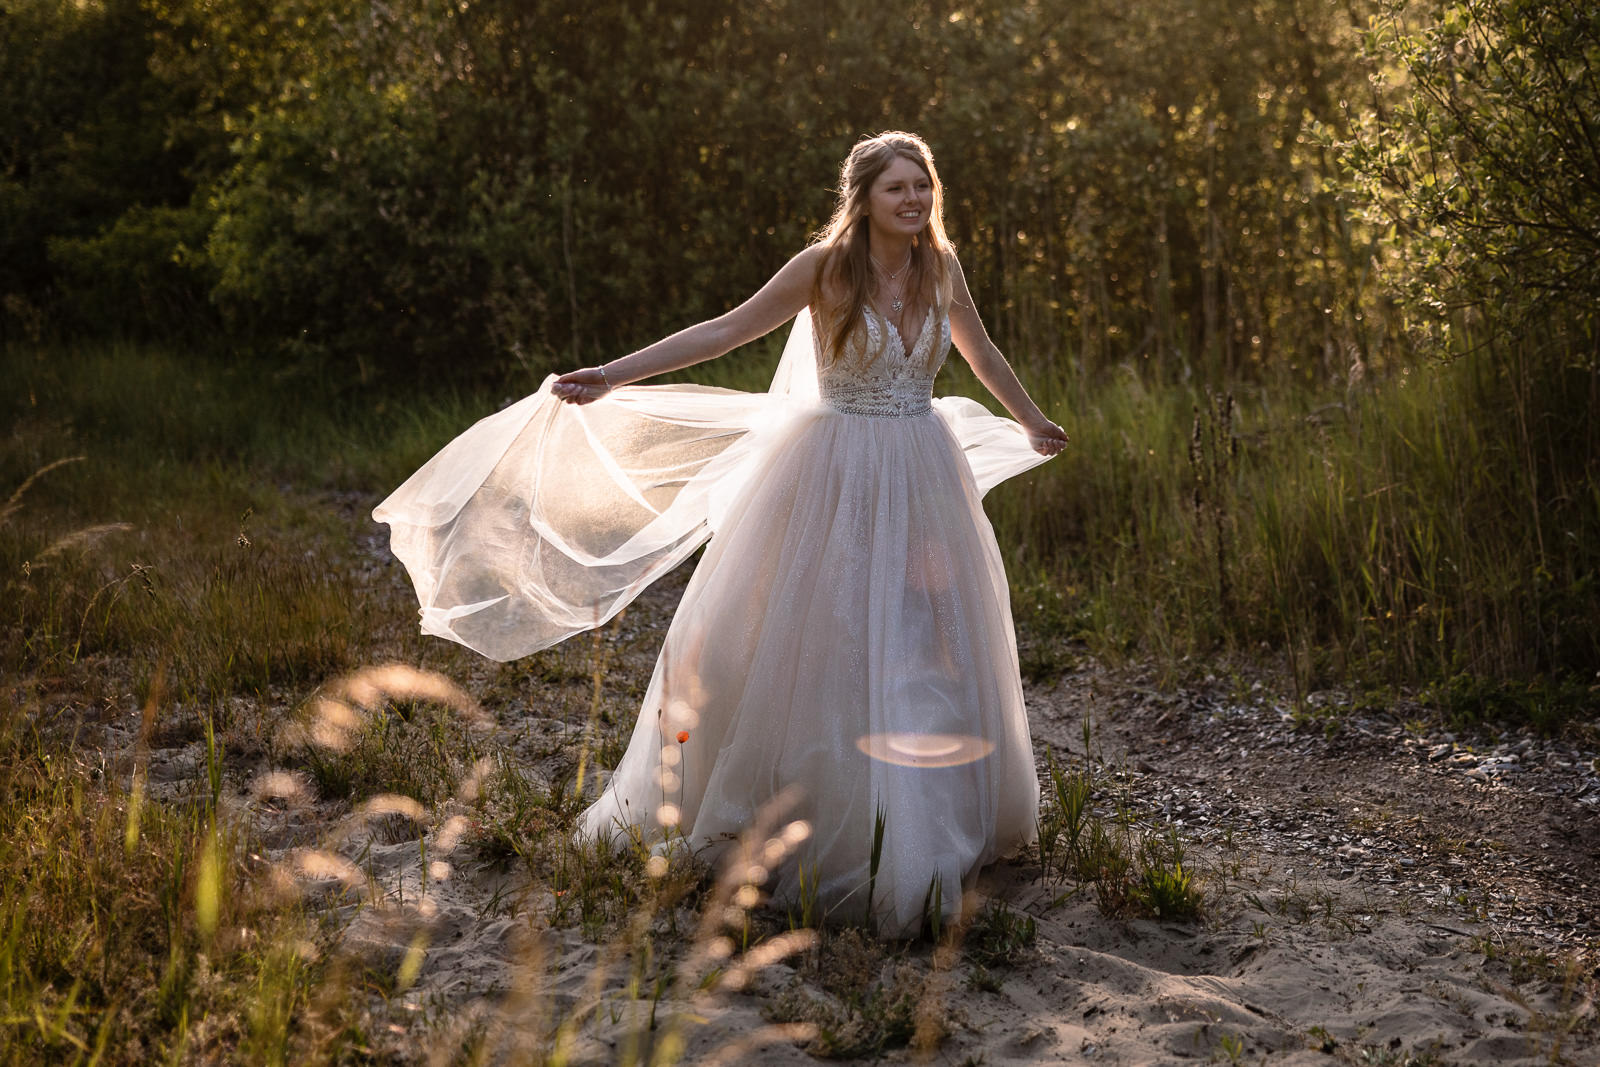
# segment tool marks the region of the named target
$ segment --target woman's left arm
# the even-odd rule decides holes
[[[1047,418],[1028,394],[1011,367],[989,336],[976,309],[959,262],[952,254],[951,261],[953,287],[950,320],[953,341],[982,384],[1026,430],[1032,447],[1041,454],[1052,456],[1063,450],[1069,439],[1062,427]]]
[[[598,367],[585,368],[562,375],[552,388],[553,395],[569,403],[588,404],[619,386],[718,357],[773,330],[799,313],[807,305],[824,249],[821,245],[811,245],[796,255],[755,294],[735,308],[715,318],[693,325],[649,346]]]

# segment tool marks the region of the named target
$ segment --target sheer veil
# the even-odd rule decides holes
[[[810,312],[808,308],[802,310],[795,320],[768,392],[770,397],[801,404],[814,404],[820,400],[815,342]]]
[[[373,511],[374,519],[391,526],[391,551],[406,567],[418,593],[422,632],[454,640],[496,660],[517,659],[608,621],[655,580],[682,562],[712,535],[729,507],[797,417],[820,415],[816,349],[809,310],[797,316],[768,392],[752,393],[692,385],[628,386],[584,407],[565,404],[551,394],[552,375],[538,392],[478,422],[445,447]],[[980,492],[1042,461],[1018,425],[965,398],[940,398],[933,406],[963,448]]]

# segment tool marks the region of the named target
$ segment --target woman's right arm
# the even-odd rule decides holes
[[[823,248],[814,244],[796,255],[755,294],[727,313],[687,328],[649,346],[598,367],[586,368],[560,376],[553,388],[554,396],[577,405],[590,402],[619,386],[715,358],[760,337],[795,317],[809,302]]]

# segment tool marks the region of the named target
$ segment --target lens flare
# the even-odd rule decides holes
[[[995,750],[995,743],[982,738],[959,734],[900,732],[887,732],[862,736],[855,744],[861,752],[878,761],[902,766],[931,768],[952,767],[976,762],[985,758]]]

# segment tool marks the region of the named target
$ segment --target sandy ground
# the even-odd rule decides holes
[[[705,956],[710,938],[729,931],[688,911],[654,921],[647,959],[622,928],[592,942],[577,925],[551,925],[554,900],[511,867],[480,862],[450,817],[471,812],[456,800],[415,816],[354,820],[347,802],[265,797],[259,785],[274,768],[268,756],[236,786],[236,810],[261,838],[263,873],[293,869],[307,848],[345,857],[363,872],[356,887],[330,869],[295,869],[293,882],[328,919],[320,948],[375,981],[373,1039],[383,1060],[450,1063],[468,1046],[487,1049],[489,1062],[531,1062],[565,1019],[570,1062],[604,1064],[680,1052],[685,1063],[805,1064],[830,1045],[859,1053],[851,1060],[953,1064],[1240,1062],[1305,1063],[1600,1063],[1600,863],[1600,769],[1592,743],[1493,734],[1454,737],[1426,729],[1419,709],[1398,706],[1297,721],[1264,684],[1232,681],[1163,689],[1145,675],[1082,664],[1028,687],[1036,750],[1068,763],[1090,759],[1101,768],[1101,808],[1123,805],[1145,825],[1173,825],[1188,844],[1209,904],[1197,923],[1106,919],[1087,888],[1042,877],[1036,854],[989,868],[970,903],[974,911],[998,901],[1035,922],[1033,942],[984,968],[959,942],[881,945],[849,931],[830,931],[822,944],[752,967],[742,990],[725,989],[730,965]],[[506,694],[493,666],[456,658],[453,679],[481,698],[495,723],[485,742],[537,773],[574,737],[573,705],[584,700],[584,673]],[[606,636],[606,687],[619,707],[638,697],[683,578],[650,591]],[[199,757],[193,742],[151,754],[152,788],[192,777]],[[368,575],[374,590],[401,603],[408,594],[397,567],[377,565]],[[756,934],[781,935],[783,917],[762,915]],[[1317,694],[1317,706],[1337,707],[1338,694]]]

